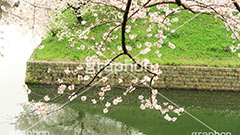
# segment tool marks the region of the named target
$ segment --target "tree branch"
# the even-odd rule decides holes
[[[127,54],[128,53],[126,48],[126,44],[125,39],[126,41],[125,34],[126,25],[128,18],[128,16],[131,4],[132,0],[128,0],[128,1],[125,13],[124,13],[122,25],[122,35],[121,33],[122,37],[122,48],[124,53]]]
[[[75,93],[75,94],[72,95],[69,99],[70,99],[74,96],[78,94],[81,89],[86,87],[90,86],[100,73],[107,67],[116,59],[122,55],[124,55],[124,53],[119,53],[121,54],[116,55],[109,63],[99,70],[90,82],[86,85],[78,89]]]
[[[164,4],[175,4],[177,2],[173,1],[166,1],[162,0],[162,1],[151,4],[143,6],[145,7],[143,8],[149,8],[157,5]]]
[[[240,12],[240,7],[238,3],[237,4],[236,0],[232,0],[233,3],[237,10]]]

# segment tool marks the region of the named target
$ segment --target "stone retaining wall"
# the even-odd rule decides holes
[[[161,88],[194,89],[198,89],[205,90],[203,89],[212,90],[240,90],[240,68],[221,68],[209,67],[187,66],[159,66],[163,73],[159,77],[159,79],[155,81],[153,87]],[[70,62],[34,61],[31,60],[27,62],[26,83],[43,83],[45,84],[58,83],[57,81],[59,78],[64,80],[64,83],[68,84],[72,84],[72,83],[81,85],[89,82],[92,77],[88,80],[83,81],[79,81],[77,76],[82,74],[82,76],[86,75],[86,64],[81,64],[84,68],[83,70],[79,71],[75,75],[71,73],[67,75],[64,71],[68,68],[71,70],[75,70],[80,63]],[[113,85],[127,86],[132,84],[132,80],[135,77],[142,79],[147,74],[150,78],[150,74],[146,73],[147,72],[124,71],[112,73],[104,71],[101,77],[97,77],[96,81],[92,84],[97,83],[96,85],[103,85],[107,84],[100,81],[99,80],[103,77],[107,75],[109,83]],[[123,79],[123,83],[118,84],[118,78]],[[126,66],[125,64],[126,68],[130,68],[130,64]],[[51,69],[50,73],[47,73],[48,69]]]

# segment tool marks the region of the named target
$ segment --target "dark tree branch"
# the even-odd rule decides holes
[[[157,5],[164,4],[175,4],[177,2],[171,1],[160,1],[162,2],[157,2],[152,4],[146,5],[145,4],[144,8],[149,8]]]
[[[86,87],[90,86],[101,72],[113,62],[115,62],[113,61],[122,55],[124,55],[124,53],[121,53],[119,54],[112,59],[109,63],[99,70],[90,82],[86,85],[78,89],[75,93],[76,94],[74,94],[68,99],[72,99],[71,98],[79,93],[81,89]]]
[[[240,7],[238,3],[237,4],[236,0],[232,0],[233,3],[237,10],[240,12]]]
[[[75,7],[72,5],[68,3],[67,2],[68,7],[72,8],[74,11],[77,19],[80,24],[82,20],[83,20],[81,14],[81,12],[79,11],[82,7],[83,6]]]
[[[195,12],[193,10],[182,3],[181,0],[176,0],[176,2],[178,6],[182,6],[183,8],[192,12]]]
[[[165,20],[171,15],[175,13],[176,13],[176,11],[172,11],[172,12],[165,16],[165,17],[162,22],[163,24]],[[177,9],[180,10],[185,10],[183,9]]]
[[[139,12],[141,8],[140,8],[137,10],[128,17],[129,20],[132,16],[133,16],[138,12]],[[151,0],[149,0],[141,7],[145,7]]]
[[[181,0],[176,0],[176,2],[178,6],[182,6]]]
[[[103,46],[104,46],[111,33],[116,29],[122,25],[120,24],[116,26],[112,29],[111,29],[104,40]]]
[[[148,72],[154,75],[154,76],[158,76],[156,75],[158,74],[154,73],[147,68],[146,68],[137,62],[131,55],[131,53],[130,55],[127,51],[127,54],[132,61],[136,64],[137,64],[138,67],[142,68]]]
[[[122,35],[121,33],[122,37],[122,48],[124,53],[127,54],[128,52],[126,48],[126,43],[125,39],[126,41],[125,34],[126,25],[128,18],[128,16],[131,4],[132,0],[128,0],[128,1],[125,13],[124,13],[122,25]]]

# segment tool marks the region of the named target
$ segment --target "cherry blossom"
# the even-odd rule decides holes
[[[68,89],[71,91],[74,90],[74,85],[73,84],[69,86],[68,85]]]
[[[108,108],[104,108],[106,109],[103,109],[103,113],[108,113]]]
[[[84,101],[88,98],[86,96],[82,96],[81,99],[83,101]]]
[[[95,64],[101,62],[105,64],[101,69],[106,69],[109,65],[113,64],[115,60],[124,55],[130,58],[132,62],[143,68],[147,71],[146,75],[138,79],[132,78],[131,85],[124,88],[126,90],[123,95],[134,92],[138,84],[151,85],[160,77],[162,72],[158,64],[154,64],[151,69],[146,66],[152,61],[144,57],[152,53],[158,57],[162,57],[160,50],[162,46],[167,45],[173,49],[177,48],[177,44],[172,43],[171,39],[167,40],[168,36],[164,31],[168,31],[171,35],[179,29],[171,29],[171,26],[180,19],[176,17],[169,17],[173,14],[180,14],[184,9],[192,13],[198,13],[210,15],[220,19],[224,22],[226,29],[232,32],[231,38],[233,39],[230,49],[233,52],[237,52],[240,46],[239,42],[240,18],[240,14],[234,14],[240,12],[239,1],[226,1],[204,0],[131,0],[65,0],[57,1],[51,0],[47,1],[37,0],[23,0],[16,6],[16,0],[2,0],[8,2],[8,6],[4,5],[0,5],[0,11],[2,14],[0,17],[0,23],[7,25],[13,22],[18,24],[22,30],[32,30],[44,39],[49,36],[49,32],[57,37],[59,42],[66,40],[68,49],[79,51],[94,51],[96,55],[90,55],[86,56],[85,61],[88,68],[94,68]],[[102,72],[94,72],[90,74],[80,74],[80,71],[85,69],[80,64],[76,69],[68,68],[64,70],[64,74],[75,76],[80,83],[84,82],[88,84],[79,89],[75,89],[75,83],[68,86],[64,84],[62,79],[58,79],[59,86],[56,93],[60,95],[68,94],[70,95],[68,100],[73,101],[82,89],[91,85],[99,77],[105,84],[96,95],[100,96],[91,100],[93,104],[97,103],[96,99],[98,98],[103,102],[105,93],[111,90],[112,86],[107,83],[111,81],[109,77],[101,77]],[[177,117],[170,117],[167,113],[171,111],[179,115],[184,112],[184,108],[177,108],[167,102],[163,102],[163,104],[159,104],[157,98],[158,90],[153,88],[148,96],[139,95],[140,105],[140,109],[154,109],[160,112],[166,120],[174,122],[177,120]],[[107,101],[104,106],[103,113],[107,113],[110,106],[117,105],[124,99],[116,96]],[[141,25],[134,23],[139,19],[146,27],[143,33],[145,39],[143,43],[135,43],[141,36],[134,33],[134,29],[142,29]],[[45,115],[50,113],[45,104],[36,103],[32,108],[38,108],[39,114]],[[103,34],[99,34],[91,35],[92,30],[101,26],[107,27]],[[114,46],[116,50],[111,52],[112,59],[101,59],[106,56],[106,52],[111,51]],[[132,52],[135,52],[137,47],[142,58],[132,57]],[[80,40],[91,40],[92,44],[90,45],[83,44],[79,45]],[[73,13],[67,15],[63,12],[70,7]],[[93,22],[84,19],[84,15],[92,16]],[[32,92],[26,85],[23,87],[28,95]],[[102,7],[111,7],[111,12],[104,11]],[[63,20],[70,20],[71,16],[77,18],[77,22]],[[49,95],[44,95],[44,101],[50,101]],[[38,49],[43,49],[48,46],[42,44],[38,46]],[[123,78],[118,78],[118,84],[123,83]],[[86,100],[88,96],[81,96],[82,101]],[[67,87],[73,93],[69,94],[69,91],[64,92]],[[51,67],[46,71],[51,75]],[[151,11],[155,6],[158,11]],[[169,3],[177,6],[172,8]],[[121,36],[118,35],[117,32],[121,32]],[[70,22],[72,27],[68,28]],[[79,7],[77,11],[73,9]],[[237,53],[238,57],[240,57],[240,53]],[[101,40],[97,40],[100,36]],[[104,14],[103,18],[100,17]]]
[[[49,101],[50,99],[51,98],[47,95],[43,97],[45,98],[44,99],[45,101]]]

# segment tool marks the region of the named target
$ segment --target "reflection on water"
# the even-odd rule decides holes
[[[23,118],[16,126],[17,129],[22,131],[17,133],[19,133],[36,132],[42,132],[43,134],[58,135],[112,135],[143,135],[143,133],[142,133],[137,130],[133,128],[129,127],[122,123],[103,116],[104,115],[99,115],[95,114],[95,115],[87,113],[82,113],[72,109],[68,107],[65,107],[65,108],[51,115],[45,117],[36,117],[38,116],[27,117]],[[24,108],[24,113],[31,111],[26,105]],[[36,127],[28,128],[35,124],[38,123]],[[53,105],[51,105],[55,107],[57,106]],[[26,131],[24,130],[29,129]]]
[[[174,102],[183,107],[194,116],[216,130],[233,132],[231,134],[240,134],[240,131],[236,128],[240,126],[240,97],[240,92],[224,91],[208,91],[172,90],[161,89],[159,92]],[[128,125],[146,134],[154,135],[157,133],[162,133],[165,135],[183,135],[190,134],[194,131],[210,131],[196,120],[186,114],[181,115],[175,123],[171,123],[165,120],[155,111],[149,109],[143,110],[139,109],[140,102],[137,95],[143,94],[146,98],[149,93],[145,88],[138,88],[133,93],[123,97],[123,102],[118,106],[113,107],[106,116],[122,122],[127,125],[119,131],[124,130],[125,133]],[[94,87],[83,94],[88,96],[86,101],[82,102],[80,98],[76,98],[68,107],[70,107],[78,112],[78,116],[77,120],[82,119],[78,123],[81,127],[81,122],[86,123],[81,129],[88,127],[86,131],[91,130],[98,132],[102,131],[101,134],[105,134],[111,131],[113,127],[105,126],[100,127],[102,123],[100,123],[102,117],[98,115],[90,115],[95,114],[103,113],[101,105],[96,106],[91,103],[92,98],[98,99],[95,95],[100,90]],[[29,96],[29,100],[33,99],[37,101],[47,94],[51,97],[55,97],[50,93],[57,93],[58,86],[52,85],[28,84],[28,87],[33,91]],[[106,100],[114,96],[122,96],[122,93],[126,90],[117,88],[112,88],[105,96]],[[158,102],[167,102],[164,98],[158,95]],[[63,99],[56,101],[62,103],[69,98],[64,96]],[[72,126],[59,124],[63,127],[66,126],[65,130]],[[86,114],[82,112],[90,112]],[[101,129],[105,129],[104,133]],[[68,122],[72,125],[73,122]],[[119,126],[112,126],[115,128]],[[117,130],[113,132],[118,133]],[[114,125],[113,123],[108,125]],[[64,117],[69,117],[68,115]]]

